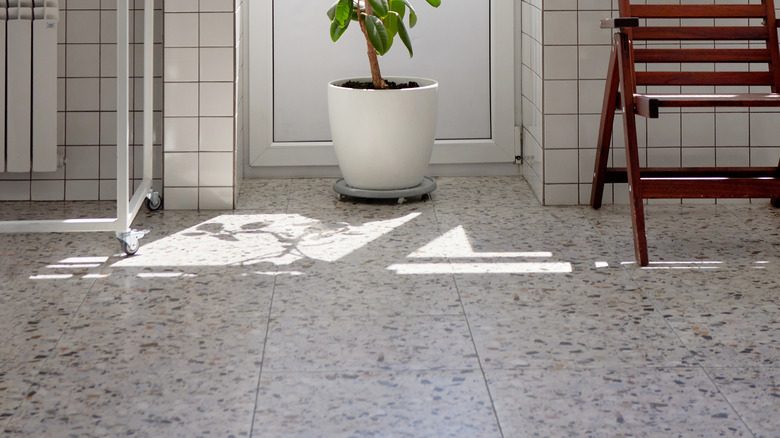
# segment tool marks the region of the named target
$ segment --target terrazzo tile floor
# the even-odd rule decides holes
[[[244,181],[237,211],[141,211],[133,227],[150,230],[136,256],[126,257],[109,234],[0,234],[0,431],[12,437],[780,437],[780,212],[763,203],[714,205],[648,205],[647,210],[651,265],[643,270],[635,265],[627,207],[541,207],[520,177],[441,178],[431,200],[404,203],[338,201],[328,179]],[[110,211],[114,203],[0,203],[1,220]]]

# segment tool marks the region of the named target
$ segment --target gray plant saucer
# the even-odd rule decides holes
[[[346,184],[345,180],[342,178],[335,182],[333,186],[334,191],[339,194],[340,199],[344,199],[344,197],[364,198],[369,199],[398,199],[398,203],[401,204],[411,197],[427,195],[436,189],[436,182],[431,178],[426,175],[420,185],[413,187],[401,189],[383,190],[375,190],[354,188]]]

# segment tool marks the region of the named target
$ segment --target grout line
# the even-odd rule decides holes
[[[460,293],[460,289],[457,278],[454,272],[451,276],[456,289],[461,308],[462,315],[468,329],[469,335],[479,367],[482,378],[490,403],[494,418],[500,437],[504,438],[504,434],[495,404],[494,398],[492,394],[478,349],[474,337],[470,321],[466,312],[465,306]],[[439,236],[442,237],[441,224],[437,212],[435,198],[431,197],[432,209],[437,226]],[[451,265],[451,260],[448,256],[447,261]]]

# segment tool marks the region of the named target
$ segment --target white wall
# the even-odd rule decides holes
[[[56,127],[59,152],[65,156],[66,165],[51,173],[0,173],[0,200],[116,200],[116,1],[71,1],[61,3],[60,20],[58,24],[58,123]],[[131,140],[131,154],[130,173],[136,185],[140,180],[142,168],[140,155],[142,139],[142,76],[143,69],[141,44],[143,36],[142,11],[130,12],[138,24],[131,48],[131,126],[135,127]],[[155,95],[155,156],[154,187],[161,190],[162,122],[162,92]],[[155,82],[157,90],[161,90],[162,62],[162,37],[161,2],[157,2],[155,56]]]

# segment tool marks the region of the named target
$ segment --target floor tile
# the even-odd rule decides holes
[[[711,375],[715,383],[724,395],[735,408],[756,437],[774,437],[780,435],[780,420],[776,415],[780,410],[780,367],[762,367],[744,368],[736,367],[729,367],[707,368],[707,372]]]
[[[478,369],[479,365],[465,320],[460,317],[441,316],[431,317],[382,316],[368,317],[342,317],[313,316],[309,317],[282,317],[271,321],[266,345],[263,371],[294,371],[298,372],[396,370],[469,370]]]
[[[625,437],[750,437],[752,432],[741,422],[739,415],[700,368],[664,368],[565,370],[552,370],[492,371],[488,372],[488,381],[504,436],[513,437],[594,436]]]
[[[285,437],[384,436],[401,437],[479,437],[501,437],[481,373],[476,371],[404,372],[373,371],[348,373],[287,373],[265,372],[259,388],[259,401],[255,419],[255,430],[262,431],[268,436]]]

